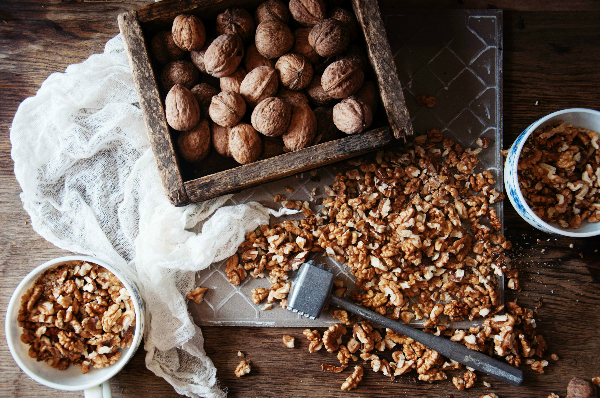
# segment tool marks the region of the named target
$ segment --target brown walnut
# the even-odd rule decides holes
[[[200,76],[198,71],[191,62],[184,60],[178,60],[170,63],[165,66],[161,74],[161,79],[164,90],[167,92],[176,84],[180,84],[184,86],[188,89],[191,89],[199,80]]]
[[[251,118],[251,124],[258,132],[271,137],[281,136],[287,129],[289,125],[291,117],[292,107],[280,98],[274,97],[268,97],[261,101],[256,107],[252,113]]]
[[[275,68],[282,86],[292,90],[301,90],[308,86],[312,79],[313,75],[313,69],[311,64],[304,56],[297,54],[285,54],[276,61]]]
[[[357,63],[362,71],[366,73],[369,67],[369,62],[368,57],[365,50],[361,47],[352,44],[348,46],[347,50],[338,56],[336,60],[346,59]]]
[[[321,81],[322,86],[326,93],[333,98],[345,98],[353,94],[360,89],[364,81],[364,74],[357,63],[344,59],[332,63],[327,67],[323,73]]]
[[[262,142],[260,136],[251,125],[245,123],[241,123],[230,129],[229,144],[229,148],[232,156],[238,163],[243,164],[251,163],[258,159],[262,151]]]
[[[162,65],[165,65],[172,61],[181,59],[185,55],[185,51],[178,47],[173,40],[172,32],[162,31],[154,36],[151,41],[151,51],[154,58],[157,61]]]
[[[197,101],[192,92],[183,86],[183,85],[175,84],[168,93],[165,99],[165,114],[167,122],[173,129],[180,131],[190,130],[198,124],[201,112]]]
[[[230,8],[217,16],[216,25],[216,29],[219,34],[239,34],[243,41],[244,42],[249,42],[254,36],[254,32],[255,26],[254,21],[250,13],[246,10],[242,8]]]
[[[206,51],[213,40],[207,39],[203,47],[199,50],[190,52],[190,59],[194,66],[201,72],[207,74],[204,60]]]
[[[207,119],[204,119],[193,128],[180,134],[177,141],[178,143],[179,150],[182,156],[187,162],[194,163],[199,162],[207,156],[210,150],[211,138],[209,123]]]
[[[200,50],[204,44],[206,37],[206,33],[204,25],[201,19],[192,15],[182,15],[177,16],[173,21],[172,28],[173,39],[176,45],[185,51]]]
[[[291,0],[289,4],[289,9],[292,16],[299,23],[306,26],[313,26],[324,19],[326,16],[326,10],[325,3],[321,0]]]
[[[240,93],[249,106],[254,107],[263,99],[274,95],[277,91],[278,87],[278,79],[275,69],[266,66],[262,66],[256,68],[249,72],[243,80],[240,86]]]
[[[567,389],[567,398],[597,398],[597,390],[596,386],[591,382],[587,380],[576,377],[570,380]]]
[[[341,22],[345,25],[348,30],[351,41],[354,41],[358,37],[359,27],[358,23],[352,11],[342,7],[334,7],[329,13],[329,18],[337,20]]]
[[[305,91],[308,97],[310,102],[316,106],[326,106],[331,105],[336,101],[323,90],[321,83],[321,75],[315,75]]]
[[[308,105],[309,101],[307,97],[303,92],[299,91],[290,90],[286,88],[282,87],[277,95],[280,98],[290,105],[293,106],[305,104]]]
[[[258,51],[254,43],[251,43],[246,49],[244,61],[244,66],[247,72],[249,72],[254,69],[260,66],[268,66],[274,69],[275,65],[275,61],[271,59],[268,59],[262,56]]]
[[[287,130],[282,136],[285,147],[291,151],[297,151],[311,145],[315,138],[317,128],[315,115],[311,108],[307,105],[300,105],[292,107],[292,114],[289,126]]]
[[[309,39],[309,43],[314,49],[317,54],[324,57],[331,57],[342,53],[348,46],[350,39],[349,31],[343,23],[335,19],[325,19],[314,26],[310,32],[308,39]]]
[[[255,20],[257,24],[267,21],[279,21],[287,24],[289,20],[289,11],[287,5],[280,0],[267,0],[258,6],[255,12]]]
[[[218,78],[227,76],[233,73],[238,67],[244,55],[244,49],[242,41],[239,35],[235,34],[224,34],[217,37],[208,47],[204,56],[204,64],[207,73]]]
[[[219,90],[212,86],[206,83],[200,83],[193,87],[191,91],[194,95],[200,107],[202,114],[207,115],[210,104],[213,96],[218,94]]]
[[[283,141],[281,137],[272,137],[264,136],[263,139],[263,150],[260,157],[261,159],[265,159],[280,155],[284,153],[284,146]]]
[[[315,115],[317,123],[317,131],[316,135],[315,144],[331,141],[339,138],[343,136],[343,134],[335,125],[333,121],[333,109],[329,107],[318,107],[313,110]]]
[[[294,31],[295,42],[291,52],[302,55],[308,59],[313,64],[319,61],[320,58],[313,47],[309,44],[309,40],[308,38],[312,28],[299,28]]]
[[[372,81],[365,81],[363,85],[359,91],[355,95],[356,98],[361,101],[368,105],[371,109],[373,114],[375,114],[379,103],[379,92],[376,84]]]
[[[224,127],[231,127],[237,124],[242,118],[246,110],[246,104],[241,96],[237,93],[229,91],[223,91],[213,97],[209,109],[209,116],[214,122]]]
[[[221,126],[213,122],[211,123],[212,139],[212,143],[215,150],[221,155],[227,157],[231,157],[231,153],[229,149],[229,137],[231,128]]]
[[[245,69],[240,66],[235,72],[228,76],[220,78],[220,85],[221,91],[231,91],[239,93],[240,84],[243,80],[247,74]]]
[[[288,52],[294,46],[294,37],[289,27],[281,21],[265,21],[257,26],[255,38],[255,44],[258,51],[261,55],[268,59],[277,58]]]
[[[333,121],[336,127],[341,131],[347,134],[354,134],[362,132],[372,124],[372,112],[369,106],[354,97],[348,97],[343,100],[334,106],[333,111]]]

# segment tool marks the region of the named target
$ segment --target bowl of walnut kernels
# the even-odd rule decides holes
[[[11,298],[7,309],[5,330],[8,346],[14,359],[22,370],[35,381],[52,388],[72,391],[85,390],[86,396],[92,394],[108,396],[109,385],[107,381],[126,365],[140,345],[144,328],[144,305],[134,282],[116,268],[96,258],[79,255],[72,255],[51,260],[33,269],[16,288]]]
[[[571,237],[586,237],[600,235],[600,111],[582,108],[571,108],[552,113],[538,120],[523,131],[508,151],[505,164],[504,177],[505,187],[510,201],[521,217],[531,225],[545,232]]]

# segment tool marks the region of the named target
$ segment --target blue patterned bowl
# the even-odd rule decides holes
[[[521,192],[519,185],[517,168],[520,155],[523,147],[528,137],[537,129],[561,120],[574,126],[587,128],[600,133],[600,112],[595,110],[580,108],[571,108],[552,113],[538,120],[523,131],[510,148],[505,162],[504,177],[505,188],[510,201],[521,217],[531,225],[538,229],[548,233],[572,237],[586,237],[600,235],[600,223],[591,223],[584,221],[578,229],[566,229],[555,223],[547,223],[537,216],[527,204]]]

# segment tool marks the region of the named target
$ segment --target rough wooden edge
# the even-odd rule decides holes
[[[209,199],[220,195],[288,176],[297,173],[366,153],[390,143],[393,138],[388,127],[383,127],[363,133],[309,147],[297,152],[293,152],[238,167],[193,180],[185,183],[187,193],[193,202]]]
[[[171,139],[157,85],[148,54],[146,43],[135,11],[131,11],[118,15],[118,22],[128,56],[134,82],[137,92],[149,139],[151,143],[160,177],[167,196],[172,204],[179,206],[189,203],[179,168],[177,156]]]
[[[402,87],[397,74],[395,65],[378,5],[377,0],[352,0],[352,5],[357,19],[363,30],[366,40],[369,59],[378,79],[381,98],[389,120],[390,126],[396,138],[406,140],[407,136],[413,136],[413,129],[403,93]]]

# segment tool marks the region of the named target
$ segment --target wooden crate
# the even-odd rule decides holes
[[[175,148],[174,139],[177,133],[169,128],[166,121],[163,101],[161,97],[148,45],[153,35],[161,30],[169,29],[175,17],[180,14],[191,14],[199,16],[205,22],[215,19],[218,14],[230,7],[244,7],[251,11],[264,0],[165,0],[119,15],[118,22],[128,55],[145,123],[165,192],[173,205],[178,206],[201,201],[328,164],[365,153],[381,147],[396,139],[404,140],[413,133],[401,86],[397,76],[395,67],[376,0],[352,0],[352,6],[363,32],[369,58],[376,76],[382,102],[389,124],[358,134],[312,146],[296,152],[291,152],[245,165],[232,164],[222,158],[207,166],[203,173],[197,173],[194,167],[203,168],[202,164],[192,166],[180,160]]]

